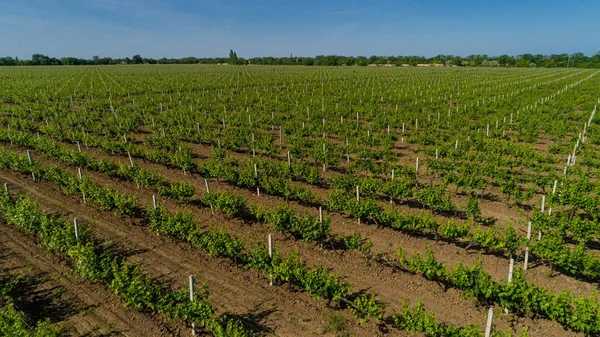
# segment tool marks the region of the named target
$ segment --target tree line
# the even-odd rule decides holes
[[[587,56],[580,52],[572,54],[567,53],[546,55],[538,54],[523,54],[515,56],[503,55],[498,56],[478,55],[470,55],[465,57],[453,55],[438,55],[433,57],[415,56],[357,56],[321,55],[314,57],[299,57],[290,55],[289,57],[260,57],[248,58],[238,57],[236,52],[230,50],[229,57],[205,58],[190,57],[180,58],[164,58],[158,59],[141,57],[139,54],[132,57],[116,58],[94,56],[90,59],[71,57],[56,58],[40,54],[33,54],[30,60],[21,60],[17,57],[0,57],[0,66],[58,65],[94,65],[129,64],[225,64],[248,65],[294,65],[317,66],[365,66],[373,64],[380,65],[388,64],[398,66],[408,65],[413,66],[420,64],[442,64],[446,66],[475,67],[556,67],[600,68],[600,51],[591,56]]]

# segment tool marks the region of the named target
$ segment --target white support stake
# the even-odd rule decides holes
[[[78,175],[80,180],[82,180],[82,171],[81,167],[78,167]]]
[[[190,302],[193,302],[194,300],[194,277],[195,276],[191,275],[189,277],[189,294]],[[196,335],[196,327],[194,322],[192,322],[192,335]]]
[[[270,234],[268,234],[268,248],[269,256],[272,260],[273,255],[272,246],[273,248],[272,241],[272,235]],[[270,276],[270,285],[273,286],[273,284],[272,273]]]
[[[419,157],[416,157],[416,171],[415,171],[418,176],[419,164]]]
[[[485,337],[490,337],[491,335],[492,326],[493,316],[493,308],[490,308],[488,312],[486,327],[485,333]]]
[[[529,242],[531,238],[531,232],[532,224],[530,220],[528,223],[527,241],[528,241],[526,246],[525,249],[524,265],[523,268],[525,270],[527,270],[528,266],[529,252],[529,247],[528,249]]]
[[[512,282],[513,275],[514,263],[514,258],[511,258],[509,264],[508,282],[508,283]]]
[[[320,205],[319,210],[319,222],[322,223],[323,223],[322,207]]]
[[[545,200],[546,196],[544,194],[542,197],[541,212],[544,213],[545,209]]]
[[[75,237],[78,242],[79,240],[78,226],[78,222],[77,218],[74,218],[74,227]]]
[[[511,283],[513,276],[514,262],[514,258],[511,257],[510,260],[509,265],[508,282],[509,283]],[[508,308],[505,308],[504,310],[505,314],[508,314]]]
[[[79,141],[77,141],[78,152],[82,152],[81,146]]]
[[[254,163],[254,167],[255,177],[258,177],[257,169],[257,165],[258,164]],[[258,196],[260,196],[260,190],[258,186],[256,187],[257,195]]]
[[[134,164],[131,156],[129,151],[127,152],[131,167],[133,168],[134,166]]]
[[[359,187],[357,184],[356,189],[356,196],[357,202],[360,202],[360,196]]]
[[[156,197],[154,194],[152,197],[153,204],[153,208],[156,209],[157,207],[157,202]]]
[[[32,165],[32,160],[31,155],[29,151],[30,150],[26,150],[27,157],[30,165]],[[35,174],[32,170],[32,178],[35,182]]]
[[[204,179],[205,183],[206,191],[208,193],[210,193],[209,185],[207,179]]]

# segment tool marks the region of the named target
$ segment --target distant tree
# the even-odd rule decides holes
[[[310,58],[306,57],[308,58],[303,58],[301,61],[302,65],[308,66],[312,66],[314,63],[314,59]]]
[[[256,57],[252,58],[248,60],[249,64],[258,65],[263,64],[263,59],[259,57]]]
[[[18,57],[17,59],[13,59],[12,57],[4,57],[0,58],[0,66],[12,66],[17,65],[18,61]]]
[[[65,57],[61,59],[62,64],[65,65],[77,65],[81,64],[80,60],[76,58],[72,57]]]
[[[530,67],[531,63],[529,60],[525,59],[518,59],[515,64],[516,67]]]
[[[236,64],[238,57],[237,58],[237,53],[230,49],[229,56],[229,63],[232,64]]]
[[[50,63],[50,59],[48,56],[41,54],[34,54],[32,55],[31,64],[34,65],[49,65]]]
[[[98,64],[104,65],[115,64],[120,62],[117,62],[111,58],[109,57],[105,57],[107,58],[102,58],[98,60]]]
[[[204,58],[188,57],[179,59],[175,58],[157,60],[149,58],[143,58],[139,55],[134,55],[132,59],[128,58],[101,58],[95,54],[90,60],[71,57],[56,58],[37,53],[32,55],[31,60],[20,60],[16,58],[0,56],[0,66],[29,65],[80,65],[95,64],[99,65],[128,63],[139,64],[143,63],[178,64],[212,64],[229,62],[233,64],[241,64],[290,65],[297,64],[327,66],[342,66],[357,65],[364,66],[370,63],[379,64],[391,64],[400,65],[405,64],[416,65],[422,63],[439,63],[449,65],[465,66],[544,67],[564,67],[591,68],[600,68],[600,52],[589,57],[579,52],[571,54],[552,54],[548,55],[536,54],[525,54],[514,56],[502,55],[498,56],[478,55],[470,55],[466,57],[439,54],[430,58],[412,55],[402,56],[378,56],[374,55],[368,58],[364,56],[319,55],[313,58],[309,57],[257,57],[247,60],[237,56],[236,52],[230,49],[229,58]]]
[[[514,59],[504,54],[505,55],[500,55],[497,59],[501,66],[513,66],[514,64]]]
[[[194,57],[187,57],[185,58],[181,58],[179,62],[183,64],[194,64],[198,63],[198,59],[197,59]]]

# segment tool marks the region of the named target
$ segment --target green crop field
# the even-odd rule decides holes
[[[43,335],[189,335],[193,323],[199,335],[230,336],[485,336],[488,317],[491,321],[491,336],[597,336],[600,332],[600,299],[596,291],[600,277],[600,151],[600,128],[595,114],[600,95],[600,72],[594,69],[241,66],[195,65],[113,65],[109,66],[16,67],[0,69],[0,181],[5,187],[0,194],[1,261],[0,276],[0,330]],[[19,310],[20,286],[29,278],[39,287],[62,290],[35,310]]]

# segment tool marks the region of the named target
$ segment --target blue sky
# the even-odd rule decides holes
[[[210,57],[227,56],[229,49],[234,49],[240,57],[301,55],[308,56],[333,54],[342,55],[425,55],[448,54],[466,56],[471,54],[514,55],[525,53],[541,54],[582,52],[588,56],[600,51],[600,0],[590,1],[516,1],[510,0],[482,1],[338,1],[261,1],[257,2],[235,1],[90,0],[85,1],[47,0],[0,0],[0,56],[10,56],[29,59],[34,52],[56,57],[71,56],[89,58],[93,56],[124,57],[140,54],[144,57]]]

